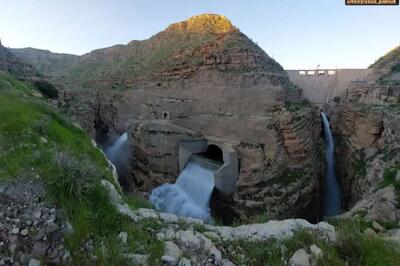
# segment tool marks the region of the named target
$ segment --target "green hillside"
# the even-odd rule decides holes
[[[54,204],[65,213],[64,219],[72,224],[75,233],[66,237],[66,246],[71,253],[70,264],[77,265],[88,265],[92,263],[92,254],[82,251],[81,247],[89,241],[93,244],[97,258],[96,265],[129,265],[128,259],[122,257],[122,253],[135,252],[139,249],[159,258],[162,251],[162,244],[141,225],[135,225],[126,217],[119,214],[111,204],[106,189],[99,183],[103,179],[115,182],[106,160],[100,151],[92,146],[91,141],[83,131],[55,111],[51,105],[41,98],[39,92],[30,84],[19,81],[9,75],[0,74],[0,183],[16,180],[34,180],[38,178],[46,187],[46,201],[50,204]],[[124,250],[116,236],[122,231],[129,232],[131,237],[128,241],[130,250]]]

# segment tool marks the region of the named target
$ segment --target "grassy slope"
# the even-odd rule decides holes
[[[66,239],[67,247],[71,252],[73,264],[79,265],[92,263],[86,252],[81,252],[80,248],[89,240],[93,241],[98,259],[97,264],[103,265],[116,264],[129,264],[121,253],[138,252],[151,253],[154,264],[162,254],[163,250],[162,243],[155,240],[153,235],[147,232],[144,226],[134,224],[125,217],[121,216],[109,202],[107,193],[100,183],[101,179],[113,180],[106,161],[100,152],[92,146],[90,140],[83,131],[75,127],[71,123],[55,112],[51,106],[43,101],[32,97],[34,89],[31,85],[18,81],[8,76],[0,75],[0,182],[10,179],[26,177],[31,178],[38,176],[46,185],[48,194],[47,200],[56,204],[65,211],[66,219],[71,222],[76,233]],[[129,250],[123,250],[116,236],[122,231],[129,232]]]
[[[390,79],[393,74],[400,72],[400,46],[398,46],[385,55],[380,58],[373,64],[368,68],[372,69],[375,72],[379,73],[378,79],[378,83],[386,84],[390,84]]]
[[[306,231],[298,231],[292,238],[285,240],[281,243],[273,240],[261,242],[259,241],[252,242],[246,241],[234,241],[224,244],[228,251],[232,261],[239,265],[243,264],[260,266],[267,265],[286,265],[282,258],[289,259],[298,249],[303,248],[311,255],[310,246],[314,244],[318,246],[323,252],[323,256],[317,260],[315,265],[322,266],[343,266],[347,265],[358,266],[366,266],[385,265],[392,266],[399,265],[400,257],[400,253],[397,246],[378,237],[364,236],[363,231],[370,225],[359,220],[332,220],[331,223],[334,224],[338,232],[338,240],[334,243],[330,243],[326,241],[319,239],[314,235]]]

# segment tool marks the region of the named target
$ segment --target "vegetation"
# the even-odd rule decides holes
[[[152,265],[158,265],[158,261],[163,251],[163,244],[155,239],[154,233],[148,230],[147,223],[135,224],[128,218],[119,214],[110,202],[105,188],[99,182],[104,179],[114,182],[111,171],[107,168],[107,163],[100,151],[93,147],[90,140],[83,131],[75,127],[67,120],[54,111],[50,105],[31,96],[35,94],[33,86],[14,79],[8,76],[1,75],[0,83],[0,182],[11,179],[39,177],[47,187],[47,200],[64,210],[66,219],[71,223],[74,229],[74,233],[66,238],[66,244],[71,253],[71,264],[78,265],[94,264],[99,265],[129,265],[128,259],[123,257],[123,253],[144,253],[149,254]],[[117,236],[122,230],[129,233],[129,249],[123,247]],[[87,243],[91,243],[96,251],[92,256],[83,248]],[[97,255],[97,261],[93,262],[93,255]],[[140,202],[135,204],[140,207]]]
[[[300,110],[304,108],[311,107],[311,106],[310,102],[306,101],[301,101],[303,102],[287,102],[285,105],[286,109],[292,112],[295,112]]]
[[[281,175],[277,176],[266,181],[269,185],[275,184],[286,185],[295,182],[300,179],[306,176],[307,176],[307,174],[304,169],[299,169],[287,168]]]
[[[399,209],[400,207],[400,181],[398,180],[396,180],[397,173],[400,172],[400,164],[399,164],[392,167],[386,168],[383,173],[383,180],[378,186],[378,188],[383,188],[388,186],[393,185],[393,186],[395,190]]]
[[[258,265],[286,265],[286,263],[298,249],[304,248],[307,253],[311,254],[310,246],[315,245],[321,249],[323,253],[322,258],[314,258],[316,265],[330,265],[334,266],[345,265],[353,265],[357,266],[366,265],[398,265],[400,258],[400,252],[393,243],[386,241],[379,237],[367,236],[362,232],[368,227],[368,223],[358,220],[332,220],[329,222],[334,224],[338,232],[338,240],[334,243],[319,238],[311,232],[305,231],[299,231],[292,237],[285,240],[281,243],[274,240],[264,241],[246,241],[242,240],[226,242],[224,244],[224,248],[232,260],[235,264]]]

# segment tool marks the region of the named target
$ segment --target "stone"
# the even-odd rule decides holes
[[[49,222],[46,227],[46,232],[48,233],[52,233],[58,230],[59,228],[58,224],[57,224],[53,222]]]
[[[292,266],[310,266],[310,256],[304,249],[300,249],[296,251],[291,258],[290,257],[289,264]]]
[[[40,142],[45,143],[43,144],[48,143],[47,139],[43,137],[40,137]]]
[[[224,259],[223,261],[222,259],[222,264],[220,265],[225,266],[237,266],[235,264],[228,260]]]
[[[45,255],[48,248],[48,245],[42,242],[35,242],[33,245],[32,251],[34,255],[39,256],[43,256]]]
[[[176,239],[183,244],[188,248],[192,249],[196,249],[200,248],[201,242],[200,244],[200,239],[198,239],[195,235],[192,230],[184,230],[186,231],[181,230],[179,231],[178,231],[176,235]]]
[[[120,232],[118,236],[119,239],[121,240],[122,244],[126,245],[127,243],[128,238],[128,234],[125,232]]]
[[[36,234],[33,238],[33,240],[38,241],[38,240],[42,240],[45,236],[46,230],[43,228],[41,228]]]
[[[18,246],[16,243],[11,243],[8,247],[8,249],[13,255],[16,250]]]
[[[209,231],[207,231],[203,233],[204,236],[212,240],[212,241],[219,242],[221,241],[221,238],[217,233]]]
[[[321,222],[317,224],[311,224],[307,221],[302,219],[288,219],[286,220],[282,220],[276,221],[272,220],[262,224],[256,224],[244,225],[237,227],[219,226],[215,226],[212,230],[216,232],[224,241],[235,240],[258,240],[263,241],[269,239],[282,239],[293,236],[296,230],[308,230],[313,231],[323,236],[331,241],[336,241],[336,235],[335,228],[331,225],[325,222]]]
[[[143,216],[141,217],[148,219],[146,218],[158,219],[159,217],[158,215],[154,210],[150,209],[143,208],[139,208],[137,211],[138,215]]]
[[[143,266],[147,266],[148,264],[149,255],[137,254],[127,254],[125,257],[131,260],[133,265]]]
[[[18,227],[17,228],[13,228],[12,231],[13,234],[18,234],[20,230]]]
[[[24,265],[28,265],[30,260],[32,259],[32,255],[24,253],[23,253],[21,254],[20,255],[20,259],[19,257],[20,262]]]
[[[323,256],[323,252],[319,247],[314,244],[310,246],[310,250],[312,255],[316,258],[319,259],[317,258],[322,258]]]
[[[375,221],[373,221],[372,224],[372,228],[376,231],[381,233],[386,231],[386,229],[377,222]]]
[[[63,234],[66,235],[70,235],[74,234],[74,230],[72,226],[69,222],[66,222],[66,223],[63,230]]]
[[[166,230],[165,231],[165,240],[174,240],[175,238],[175,231],[173,229],[169,228]]]
[[[396,243],[396,244],[400,246],[400,229],[390,229],[389,231],[388,229],[384,238],[390,241],[392,241]]]
[[[31,266],[40,266],[41,265],[40,261],[35,259],[32,259],[30,260],[28,265]]]
[[[165,246],[164,255],[167,256],[173,257],[175,259],[176,263],[178,262],[180,257],[181,257],[183,253],[182,252],[179,248],[175,243],[171,241],[167,241],[166,243],[165,241]]]
[[[368,236],[369,237],[374,237],[376,236],[376,232],[372,229],[370,228],[366,228],[364,231],[364,235]]]
[[[396,182],[400,182],[400,170],[397,170],[395,180]]]
[[[177,259],[171,256],[163,255],[161,258],[162,265],[174,266],[177,265],[178,262]]]
[[[192,266],[191,261],[190,259],[185,258],[181,258],[178,264],[178,266]]]
[[[366,160],[368,160],[374,157],[379,151],[379,149],[375,147],[368,147],[364,149],[364,155]]]
[[[161,232],[160,232],[156,234],[156,239],[160,241],[166,240],[165,239],[165,234]]]
[[[160,213],[159,215],[161,220],[166,223],[176,223],[180,220],[179,219],[175,214],[164,213]]]
[[[39,210],[35,212],[34,211],[34,216],[36,219],[40,219],[42,214],[40,210]]]
[[[29,230],[26,228],[22,230],[21,233],[22,236],[27,236],[29,234]]]

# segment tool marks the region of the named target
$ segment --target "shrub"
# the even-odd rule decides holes
[[[94,185],[96,179],[98,179],[96,172],[96,168],[90,162],[87,158],[79,161],[69,154],[64,152],[58,152],[55,157],[55,162],[58,168],[55,175],[49,182],[52,188],[57,190],[59,194],[61,194],[67,197],[69,196],[73,196],[80,200],[82,195],[89,192]]]

